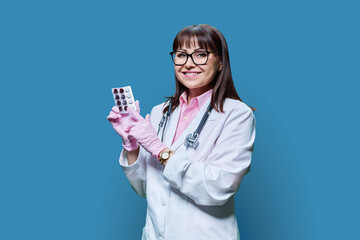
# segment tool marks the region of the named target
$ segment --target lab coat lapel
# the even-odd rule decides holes
[[[168,126],[166,126],[166,129],[164,135],[164,144],[167,146],[171,146],[175,133],[177,126],[178,121],[180,112],[179,107],[178,107],[170,114],[170,118],[168,122]],[[160,137],[162,132],[163,131],[160,131]]]
[[[193,133],[195,131],[199,124],[210,102],[211,98],[209,98],[199,111],[196,116],[192,121],[188,127],[187,127],[170,148],[174,151],[175,151],[183,144],[184,144],[186,137],[189,133]],[[177,125],[177,124],[179,117],[179,111],[176,118],[176,123],[173,130],[171,134],[172,138],[173,139]]]

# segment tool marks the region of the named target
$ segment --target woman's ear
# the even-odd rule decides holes
[[[219,67],[218,71],[221,71],[222,69],[222,65],[221,61]]]

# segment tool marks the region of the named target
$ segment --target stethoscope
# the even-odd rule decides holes
[[[196,149],[199,143],[198,141],[200,134],[201,131],[212,109],[211,103],[210,103],[207,108],[207,109],[202,118],[195,132],[188,134],[186,137],[184,144],[186,148],[190,147]],[[169,102],[168,106],[168,110],[163,116],[159,124],[158,130],[157,134],[159,135],[160,129],[162,129],[161,140],[162,141],[163,141],[164,133],[167,123],[171,113],[172,99],[170,99]]]

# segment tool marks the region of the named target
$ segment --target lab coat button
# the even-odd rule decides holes
[[[161,203],[163,206],[166,206],[166,203],[163,199]]]

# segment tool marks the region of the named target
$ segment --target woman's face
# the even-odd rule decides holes
[[[220,70],[221,66],[221,62],[218,56],[211,52],[208,57],[208,62],[204,65],[196,65],[189,56],[187,61],[184,65],[180,66],[174,65],[175,70],[175,74],[177,78],[183,85],[189,89],[189,93],[195,93],[197,96],[205,92],[211,88],[211,83],[219,70]],[[199,46],[196,40],[195,46],[194,44],[189,48],[184,46],[176,51],[182,51],[188,54],[190,54],[196,51],[205,50],[212,51],[208,49],[203,49],[199,47]]]

